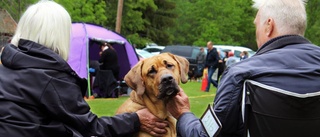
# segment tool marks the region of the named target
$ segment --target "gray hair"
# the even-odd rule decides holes
[[[70,44],[71,26],[71,19],[69,13],[60,5],[52,1],[42,0],[37,3],[29,7],[22,16],[17,26],[17,29],[12,39],[11,43],[17,46],[20,39],[26,39],[38,43],[47,47],[55,52],[61,56],[65,60],[67,60],[69,53]]]
[[[305,7],[307,0],[253,0],[254,2],[253,7],[259,10],[260,18],[260,23],[265,23],[265,21],[269,18],[271,18],[275,21],[277,29],[281,35],[292,34],[297,34],[303,36],[305,32],[307,25],[307,16],[306,12]]]

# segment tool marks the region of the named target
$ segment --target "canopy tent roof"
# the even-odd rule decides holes
[[[73,69],[80,77],[85,78],[89,78],[89,60],[99,60],[99,53],[100,49],[99,46],[99,42],[106,42],[111,43],[118,54],[118,60],[120,68],[119,80],[122,80],[126,74],[139,60],[134,48],[124,37],[117,33],[97,25],[85,23],[72,23],[72,32],[70,52],[68,62]]]

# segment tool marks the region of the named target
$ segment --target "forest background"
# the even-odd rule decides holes
[[[257,11],[252,8],[252,0],[124,0],[121,28],[121,35],[125,37],[132,43],[136,44],[138,48],[143,48],[148,43],[153,42],[159,45],[186,45],[205,46],[207,41],[211,40],[216,44],[220,44],[245,46],[256,50],[255,29],[253,22]],[[73,22],[83,22],[96,24],[102,26],[111,30],[115,30],[118,2],[118,0],[54,0],[58,3],[64,6],[70,14]],[[305,37],[317,45],[320,45],[320,20],[318,20],[320,15],[320,0],[309,0],[307,4],[308,25]],[[7,10],[17,22],[25,9],[31,4],[39,0],[0,0],[0,8]]]

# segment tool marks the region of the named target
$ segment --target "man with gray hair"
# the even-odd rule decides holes
[[[320,75],[319,71],[320,61],[320,48],[303,37],[305,32],[306,27],[307,17],[305,8],[306,0],[254,0],[254,5],[252,6],[258,10],[254,22],[256,29],[256,37],[258,49],[257,53],[251,57],[226,69],[218,89],[214,102],[214,111],[218,117],[222,125],[222,129],[219,134],[219,137],[242,137],[245,133],[245,129],[242,118],[241,109],[242,92],[244,81],[248,79],[253,80],[266,85],[287,91],[293,94],[305,94],[314,93],[320,91]],[[200,136],[203,130],[198,119],[193,116],[188,107],[188,97],[182,92],[180,92],[170,106],[170,111],[178,119],[177,126],[178,132],[186,136]],[[266,137],[266,134],[260,134],[268,132],[269,135],[277,136],[275,131],[266,129],[266,128],[257,127],[256,133]],[[297,128],[295,132],[300,132],[308,129]],[[275,120],[276,124],[284,127],[292,125],[282,125]],[[320,136],[319,134],[312,132],[311,136]],[[302,110],[296,110],[304,114]],[[300,135],[293,135],[296,137]],[[273,107],[279,107],[277,105]]]
[[[135,132],[144,131],[156,137],[162,137],[167,132],[165,129],[168,124],[152,114],[149,110],[143,109],[133,113],[125,113],[112,116],[103,116],[99,117],[91,111],[90,107],[83,97],[87,89],[87,80],[79,77],[71,67],[67,63],[69,54],[71,29],[71,17],[64,7],[51,0],[40,0],[39,2],[29,6],[20,19],[15,34],[12,39],[11,44],[6,45],[1,56],[2,65],[0,67],[0,136],[5,137],[90,137],[94,136],[105,137],[115,137],[132,136]]]

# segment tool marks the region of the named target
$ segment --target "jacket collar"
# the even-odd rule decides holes
[[[20,39],[19,42],[18,46],[17,46],[10,44],[5,47],[2,54],[2,61],[3,65],[9,68],[16,69],[34,68],[51,69],[59,71],[73,72],[73,71],[66,61],[61,58],[60,56],[50,49],[44,46],[34,42],[28,40]]]
[[[258,50],[255,55],[259,55],[267,52],[271,50],[278,49],[282,48],[289,45],[298,44],[310,44],[312,43],[303,37],[298,35],[283,35],[285,36],[280,36],[272,39],[268,41],[263,45]]]

